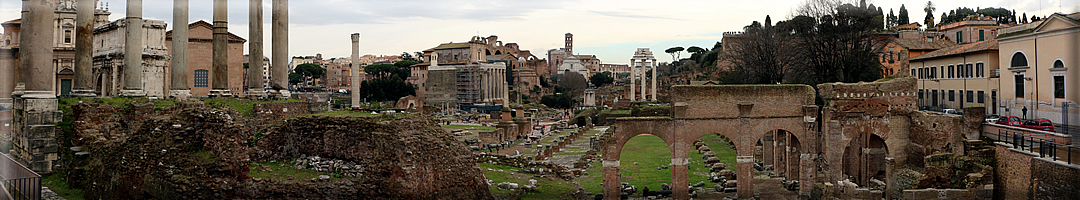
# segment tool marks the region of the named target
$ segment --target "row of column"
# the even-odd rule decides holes
[[[20,78],[20,83],[25,86],[25,97],[36,97],[49,98],[53,97],[52,85],[50,75],[55,74],[52,64],[52,46],[54,28],[51,21],[54,17],[55,1],[49,0],[38,1],[32,0],[23,0],[21,50],[20,57],[23,61],[16,67]],[[143,37],[142,0],[128,0],[125,21],[127,25],[125,40],[125,49],[122,96],[146,96],[142,81],[143,67],[142,63]],[[95,96],[93,88],[92,58],[93,48],[94,0],[78,0],[76,19],[77,24],[76,39],[76,72],[73,85],[73,96],[91,97]],[[191,95],[188,85],[188,18],[188,0],[174,0],[173,19],[173,46],[171,66],[171,84],[169,96],[185,98]],[[274,45],[271,73],[272,78],[271,86],[275,93],[283,97],[289,97],[287,82],[288,38],[288,0],[273,0],[273,30],[272,41]],[[213,53],[213,82],[211,95],[220,96],[231,96],[228,86],[228,63],[227,0],[214,0]],[[262,49],[262,0],[250,0],[250,55],[247,82],[249,95],[263,96]]]
[[[655,69],[657,64],[655,59],[640,59],[632,58],[630,61],[631,73],[630,77],[631,81],[630,92],[630,101],[657,101],[657,74]],[[640,99],[636,98],[638,93],[635,91],[636,85],[636,78],[640,77],[641,81],[640,91],[641,91]],[[652,77],[648,78],[646,74],[649,70],[653,68]],[[651,85],[651,96],[648,90],[648,85]],[[647,78],[651,82],[646,83]]]
[[[482,89],[484,93],[484,100],[488,102],[492,102],[497,99],[502,99],[504,106],[508,105],[508,90],[506,80],[505,69],[485,69],[486,74],[482,76],[484,77],[482,83]]]

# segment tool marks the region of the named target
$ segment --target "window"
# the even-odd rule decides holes
[[[965,75],[966,78],[972,78],[974,76],[973,71],[973,65],[969,63],[970,64],[966,64]]]
[[[933,78],[937,78],[937,69],[936,67],[932,67],[931,70],[930,78],[935,79]]]
[[[1024,74],[1020,73],[1018,73],[1014,75],[1015,89],[1015,96],[1018,97],[1024,97]]]
[[[984,63],[976,63],[976,72],[977,70],[976,76],[979,77],[985,77],[984,70]]]
[[[1054,94],[1055,98],[1065,98],[1065,77],[1063,76],[1054,76]]]
[[[908,75],[915,75],[916,74],[914,69],[909,70],[911,71],[911,74]]]
[[[954,71],[954,67],[953,65],[949,65],[948,68],[949,72],[948,70],[948,78],[954,78],[954,74],[953,69]]]
[[[949,90],[948,93],[948,97],[949,101],[955,101],[955,90]]]
[[[64,43],[66,44],[70,44],[72,39],[72,31],[70,30],[64,30]]]
[[[962,64],[958,64],[956,70],[956,77],[958,78],[962,78],[964,75],[964,65]]]
[[[209,87],[208,84],[208,70],[200,69],[194,71],[194,87]]]
[[[963,31],[958,31],[956,35],[957,41],[957,43],[963,43],[963,36],[962,38],[963,34],[962,35]]]
[[[984,91],[978,91],[977,94],[977,103],[985,103],[985,95]]]
[[[979,30],[979,41],[983,41],[985,40],[984,31],[985,30]]]
[[[969,90],[970,91],[966,91],[966,102],[971,103],[975,102],[974,101],[974,92]]]
[[[924,91],[923,89],[919,89],[918,93],[918,97],[920,100],[924,98]]]
[[[1028,67],[1028,62],[1024,54],[1017,52],[1012,56],[1011,60],[1011,64],[1010,68],[1024,67]]]

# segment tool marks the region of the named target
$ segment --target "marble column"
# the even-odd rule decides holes
[[[142,0],[127,0],[127,6],[125,22],[126,23],[123,79],[123,88],[121,91],[121,96],[146,96],[146,92],[143,88],[142,77],[143,73],[142,56],[143,37]]]
[[[265,96],[264,88],[263,65],[263,25],[262,21],[263,17],[262,0],[249,0],[249,7],[249,63],[247,73],[247,94],[249,97],[256,98]]]
[[[651,101],[657,101],[657,85],[658,87],[657,76],[658,73],[657,68],[657,64],[655,59],[653,59],[650,64],[653,70],[652,71],[652,79],[651,77],[652,88],[651,86],[652,92]]]
[[[55,14],[53,10],[56,6],[55,1],[49,0],[23,0],[24,16],[22,23],[23,28],[20,37],[20,51],[23,52],[21,59],[24,65],[22,75],[25,91],[23,97],[28,98],[55,98],[55,91],[51,76],[55,75],[55,68],[53,64],[53,48],[55,27],[53,27]]]
[[[174,0],[173,15],[173,31],[172,48],[171,71],[170,97],[183,99],[191,96],[188,84],[189,79],[188,58],[188,41],[189,37],[188,20],[188,0]]]
[[[94,97],[96,95],[93,89],[93,62],[92,58],[93,48],[93,41],[94,37],[93,33],[95,8],[94,6],[95,0],[78,0],[76,16],[76,24],[75,75],[73,82],[72,96],[81,97]]]
[[[213,97],[224,97],[231,96],[228,85],[229,80],[228,73],[228,39],[227,22],[228,18],[227,11],[227,0],[214,0],[213,9],[213,27],[212,50],[212,87],[209,95]]]
[[[272,68],[271,79],[272,88],[281,97],[287,98],[290,96],[287,77],[289,53],[288,30],[289,24],[288,15],[288,0],[273,0],[272,3],[272,43],[273,47],[272,52]]]
[[[351,35],[352,45],[351,65],[350,69],[351,83],[350,87],[351,99],[351,107],[355,109],[360,109],[360,96],[359,92],[360,84],[360,78],[359,74],[360,70],[359,51],[360,33],[354,33]]]
[[[649,83],[645,81],[645,79],[649,78],[645,76],[645,71],[646,73],[649,69],[647,62],[649,62],[644,60],[646,59],[642,59],[642,70],[637,71],[638,73],[639,71],[642,77],[642,101],[649,101],[648,97],[645,95],[649,93],[645,90],[646,86],[648,86]]]
[[[630,101],[636,101],[635,96],[635,79],[637,76],[637,64],[636,64],[634,59],[631,59],[630,66],[631,73],[629,77],[630,78],[629,97]]]

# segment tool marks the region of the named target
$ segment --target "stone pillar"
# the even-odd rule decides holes
[[[801,200],[803,196],[809,197],[811,193],[815,180],[814,178],[816,173],[814,170],[815,164],[813,160],[814,154],[808,153],[799,154],[800,166],[800,175],[798,179],[799,181],[799,195]]]
[[[188,86],[189,74],[188,63],[188,49],[189,29],[187,28],[188,20],[188,0],[174,0],[173,15],[173,30],[171,70],[169,97],[184,99],[190,96],[190,89]]]
[[[754,193],[753,188],[753,156],[752,149],[748,149],[748,151],[741,151],[737,152],[736,163],[736,181],[737,195],[741,198],[748,198],[753,197]]]
[[[72,96],[81,97],[94,97],[96,95],[93,89],[93,57],[92,59],[93,48],[94,14],[96,10],[94,6],[95,0],[78,0],[76,20],[75,73],[73,84]]]
[[[797,140],[792,133],[787,135],[789,136],[788,145],[785,149],[787,150],[786,155],[787,166],[786,178],[789,180],[799,180],[800,173],[799,168],[801,165],[801,159],[798,150],[798,144],[792,141]]]
[[[673,199],[690,199],[689,192],[690,181],[688,177],[688,169],[690,148],[694,146],[683,141],[675,141],[672,147],[673,152],[671,164],[672,172],[672,195]]]
[[[772,134],[767,134],[761,139],[762,145],[762,157],[763,165],[774,165],[774,159],[773,161],[774,156],[773,154],[775,150],[775,145]]]
[[[53,78],[55,71],[53,63],[54,22],[56,3],[51,0],[23,0],[22,32],[20,40],[22,63],[21,79],[25,88],[25,92],[18,91],[14,94],[13,113],[14,130],[12,135],[13,149],[12,157],[21,162],[27,164],[29,168],[39,173],[51,173],[58,158],[57,154],[59,147],[55,140],[56,124],[61,121],[62,113],[58,107],[58,101],[53,90]]]
[[[633,60],[632,58],[630,64],[631,73],[629,77],[630,78],[629,97],[630,101],[636,101],[635,94],[635,80],[637,73],[637,71],[634,58]]]
[[[653,68],[651,81],[652,85],[651,90],[652,88],[652,96],[651,100],[653,101],[657,101],[657,93],[658,95],[657,88],[658,84],[657,79],[657,75],[658,73],[657,68],[657,64],[655,59],[654,58],[651,62],[650,66]]]
[[[360,105],[360,97],[359,92],[360,84],[360,78],[359,74],[360,70],[359,51],[360,33],[354,33],[351,35],[352,43],[351,68],[350,67],[351,83],[350,89],[351,91],[351,107],[354,109],[359,109]]]
[[[209,95],[213,97],[226,97],[231,96],[228,86],[228,39],[227,22],[228,18],[227,11],[227,0],[214,0],[213,19],[212,58],[212,87]]]
[[[125,22],[126,23],[124,60],[123,71],[123,89],[120,95],[127,96],[146,96],[146,92],[143,87],[142,79],[143,71],[142,59],[143,43],[143,37],[142,0],[127,0],[127,6]]]
[[[272,0],[272,43],[273,47],[272,52],[272,69],[271,78],[272,90],[282,98],[288,98],[290,95],[288,84],[288,61],[289,57],[288,32],[289,25],[288,16],[288,0]]]
[[[249,0],[249,56],[249,67],[247,71],[247,95],[251,98],[256,98],[265,96],[263,78],[263,55],[263,17],[262,0]]]
[[[784,176],[786,171],[786,156],[785,158],[786,137],[782,131],[778,130],[773,130],[774,137],[774,141],[773,143],[775,148],[773,153],[774,157],[774,172],[779,176]]]
[[[645,81],[645,79],[649,78],[645,76],[645,72],[649,71],[648,70],[648,65],[645,64],[645,59],[642,59],[642,70],[636,71],[641,73],[642,75],[642,101],[648,101],[647,90],[645,90],[646,87],[649,83]]]
[[[620,199],[620,192],[622,191],[619,174],[620,168],[620,160],[615,159],[611,159],[605,158],[602,162],[603,169],[602,170],[603,175],[602,180],[603,190],[602,188],[604,199],[612,200],[616,200]]]
[[[16,69],[17,64],[15,61],[15,57],[13,49],[0,49],[0,103],[6,103],[10,104],[11,95],[14,90],[18,78],[17,73],[20,73]]]

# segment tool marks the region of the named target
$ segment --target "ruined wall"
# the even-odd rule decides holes
[[[1068,165],[1060,161],[1053,161],[1043,158],[1033,158],[1031,164],[1033,191],[1035,199],[1071,199],[1080,198],[1080,166],[1075,165]]]
[[[995,151],[997,160],[995,178],[995,197],[1000,197],[1003,199],[1030,199],[1031,195],[1032,161],[1033,154],[1026,152],[1010,148],[1011,144],[997,143]]]
[[[309,103],[305,102],[276,102],[274,103],[263,103],[254,105],[253,110],[257,121],[271,121],[284,118],[307,114],[310,114]]]
[[[240,192],[243,182],[248,181],[248,136],[242,125],[233,123],[233,117],[225,110],[202,108],[200,103],[183,103],[159,110],[149,103],[128,103],[125,107],[88,103],[82,103],[74,106],[76,136],[72,138],[79,147],[71,150],[68,155],[73,155],[67,161],[67,179],[72,187],[84,189],[87,199],[227,199],[244,197],[245,192]]]
[[[442,129],[429,117],[418,115],[371,117],[335,117],[329,116],[299,117],[270,128],[256,144],[255,161],[265,161],[282,159],[289,160],[305,155],[344,160],[362,165],[365,182],[341,187],[352,188],[347,190],[339,190],[340,194],[317,196],[319,189],[307,187],[292,188],[297,192],[310,194],[307,198],[346,198],[366,197],[396,199],[488,199],[492,198],[481,172],[475,166],[476,159],[465,144],[455,139],[452,134]],[[281,198],[282,196],[261,196],[257,193],[256,198]]]

